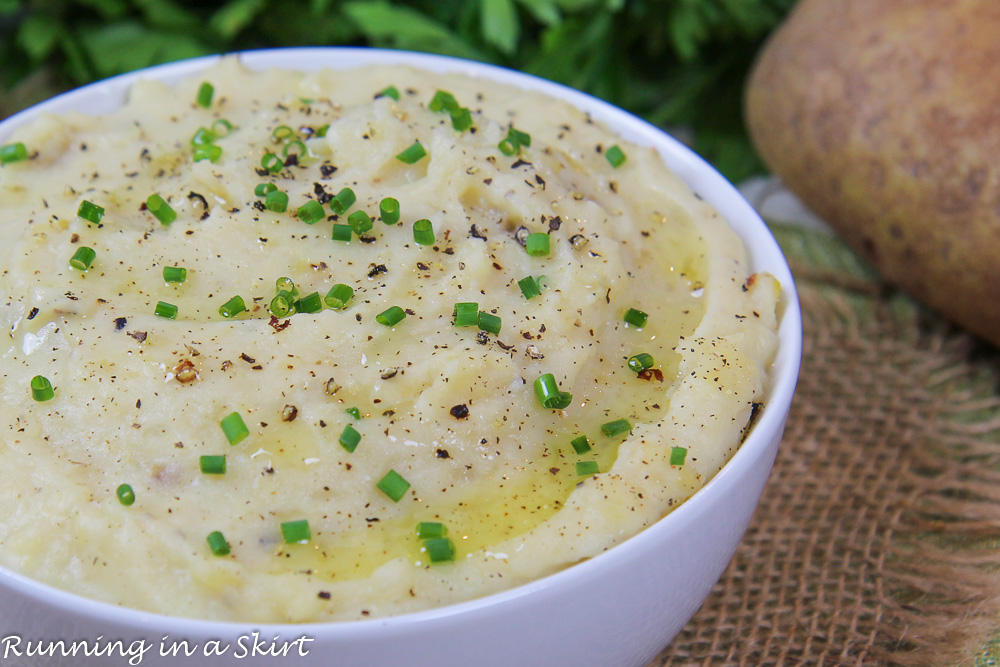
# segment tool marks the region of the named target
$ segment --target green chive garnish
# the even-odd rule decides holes
[[[224,137],[228,135],[233,131],[234,127],[228,120],[222,118],[215,120],[212,124],[211,129],[217,138],[220,137]]]
[[[479,326],[479,312],[478,303],[472,302],[460,302],[455,304],[453,312],[454,318],[454,326],[458,327]]]
[[[196,146],[193,152],[193,161],[198,162],[206,159],[214,163],[218,161],[222,154],[222,148],[213,144],[202,145]]]
[[[527,236],[525,248],[528,256],[547,256],[550,251],[550,239],[548,234],[539,232],[540,233],[532,233]]]
[[[83,200],[78,207],[77,216],[94,224],[100,224],[105,212],[104,208],[89,201]]]
[[[237,412],[232,412],[220,421],[221,428],[230,445],[235,445],[241,442],[249,435],[249,431],[241,415]]]
[[[528,276],[517,282],[524,297],[529,300],[541,294],[540,288],[535,278],[531,276]]]
[[[204,108],[207,108],[211,105],[214,93],[214,87],[209,82],[203,82],[199,87],[196,100],[198,105]]]
[[[355,407],[352,407],[344,410],[349,414],[356,420],[360,420],[362,417],[359,408]]]
[[[681,466],[684,464],[686,457],[687,449],[683,447],[678,447],[672,447],[669,461],[670,465]]]
[[[342,447],[349,452],[354,452],[361,440],[361,434],[354,429],[351,425],[346,425],[339,438],[339,442]]]
[[[344,309],[353,297],[355,291],[351,287],[345,284],[336,284],[328,292],[324,300],[328,307],[339,310]]]
[[[415,242],[421,245],[428,246],[433,245],[435,241],[435,237],[431,221],[427,219],[422,219],[415,222],[413,226],[413,237]]]
[[[175,319],[178,312],[178,306],[159,300],[154,310],[155,315],[169,319]]]
[[[323,308],[323,299],[318,292],[314,292],[301,298],[294,303],[295,311],[302,313],[313,313],[320,312]]]
[[[498,147],[501,152],[502,153],[507,156],[512,156],[518,153],[519,149],[519,146],[508,138],[505,138],[499,142]]]
[[[278,190],[274,190],[266,195],[264,204],[266,209],[273,212],[282,213],[286,211],[287,209],[289,198],[285,192]]]
[[[42,375],[35,375],[30,382],[30,386],[32,397],[36,402],[44,402],[50,400],[54,397],[54,391],[49,380]]]
[[[376,485],[378,489],[395,502],[399,502],[410,487],[410,483],[408,482],[394,470],[390,470]]]
[[[524,146],[531,147],[531,137],[529,133],[523,132],[518,130],[511,126],[508,132],[508,138],[515,142],[520,146]]]
[[[448,562],[453,561],[455,557],[455,548],[453,542],[448,538],[433,538],[425,541],[424,545],[429,559],[431,563]]]
[[[96,251],[89,247],[83,246],[78,248],[72,257],[69,261],[70,267],[83,271],[88,270],[92,264],[96,256]]]
[[[577,454],[584,454],[592,449],[588,439],[584,434],[573,439],[571,442],[572,447]]]
[[[307,520],[304,519],[295,521],[285,522],[280,525],[280,528],[283,539],[286,544],[301,544],[308,543],[311,539],[311,531]]]
[[[456,99],[450,92],[437,90],[428,106],[429,110],[436,112],[446,110],[450,112],[460,108]]]
[[[356,195],[351,188],[345,187],[329,202],[330,207],[334,214],[341,215],[345,213],[356,201]]]
[[[267,151],[261,159],[260,163],[261,167],[271,173],[275,173],[280,172],[284,165],[283,161],[275,154]]]
[[[286,125],[280,125],[274,129],[272,133],[272,138],[278,141],[282,141],[292,136],[294,132],[292,128]]]
[[[502,324],[502,320],[500,317],[484,311],[480,311],[478,314],[478,322],[477,322],[479,329],[493,334],[497,336],[500,332]]]
[[[311,225],[325,218],[325,210],[319,202],[314,200],[309,200],[307,203],[299,207],[297,211],[298,218],[307,224]]]
[[[376,316],[376,320],[377,322],[386,326],[391,327],[395,325],[404,319],[406,315],[404,310],[398,306],[392,306]]]
[[[151,194],[146,201],[147,209],[159,220],[162,225],[167,226],[176,220],[177,215],[173,208],[158,194]]]
[[[135,495],[131,485],[124,483],[117,487],[116,491],[116,495],[120,503],[124,506],[131,506],[135,501]]]
[[[425,149],[419,141],[415,141],[412,145],[396,156],[396,159],[407,164],[413,164],[424,158],[427,154]]]
[[[204,455],[200,457],[200,468],[202,473],[207,474],[224,474],[226,471],[226,455]]]
[[[599,467],[596,461],[588,460],[590,461],[580,461],[576,462],[576,474],[579,476],[585,476],[599,473]]]
[[[569,406],[572,400],[572,394],[566,392],[560,391],[553,374],[545,374],[536,379],[534,386],[535,392],[543,407],[550,409],[564,409]]]
[[[453,127],[457,132],[463,132],[472,127],[473,123],[470,110],[464,107],[451,112],[451,116]]]
[[[629,308],[625,314],[623,320],[627,324],[635,328],[642,329],[646,325],[648,318],[648,314],[643,311],[633,308]]]
[[[295,298],[292,292],[281,290],[274,296],[269,305],[269,312],[275,317],[280,318],[288,316],[294,312]]]
[[[272,183],[261,183],[255,186],[254,192],[256,196],[261,197],[265,196],[269,193],[277,190],[277,186]]]
[[[223,534],[218,531],[214,531],[207,536],[207,542],[213,555],[218,556],[227,556],[230,552],[230,548]]]
[[[283,276],[275,280],[275,288],[276,292],[285,291],[289,292],[294,296],[298,296],[299,291],[291,277]]]
[[[612,146],[605,151],[605,155],[609,163],[615,168],[620,167],[626,160],[626,155],[617,144]]]
[[[330,126],[329,124],[325,124],[316,129],[314,136],[318,138],[322,138],[326,136]]]
[[[399,92],[395,86],[391,85],[385,88],[377,93],[376,92],[375,98],[384,97],[389,97],[397,101],[400,99]]]
[[[384,224],[389,225],[394,225],[400,220],[400,209],[398,199],[387,197],[380,201],[380,217]]]
[[[445,525],[439,522],[418,522],[416,529],[417,537],[420,539],[431,539],[445,537],[448,531]]]
[[[334,224],[332,227],[331,240],[348,243],[352,240],[353,231],[350,225],[340,224]]]
[[[182,267],[164,267],[162,272],[163,278],[166,283],[182,283],[186,281],[187,273],[187,269]]]
[[[190,140],[191,144],[196,147],[198,146],[209,145],[213,143],[217,137],[216,133],[212,130],[203,126],[202,125],[195,133]]]
[[[619,419],[601,425],[601,430],[604,435],[608,437],[614,437],[629,433],[633,427],[627,419]]]
[[[287,158],[291,149],[296,148],[297,150],[295,154],[300,157],[306,155],[307,151],[306,145],[300,140],[297,139],[286,143],[282,149],[282,155]]]
[[[352,213],[348,218],[348,223],[349,225],[356,235],[361,236],[366,232],[372,229],[373,225],[371,217],[364,210],[359,210]]]
[[[233,297],[220,307],[219,310],[220,315],[226,318],[231,318],[247,310],[243,298],[237,295]]]
[[[655,363],[653,357],[647,353],[640,353],[629,358],[627,362],[629,369],[637,373],[652,367]]]
[[[7,164],[27,159],[28,153],[25,144],[18,142],[0,146],[0,164]]]

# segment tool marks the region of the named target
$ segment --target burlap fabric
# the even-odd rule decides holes
[[[1000,402],[997,352],[954,329],[886,287],[834,241],[818,238],[814,233],[775,228],[797,277],[804,320],[804,357],[800,379],[782,447],[756,515],[732,563],[698,614],[652,665],[973,665],[997,625],[1000,575],[992,570],[1000,561],[993,537],[1000,535]]]

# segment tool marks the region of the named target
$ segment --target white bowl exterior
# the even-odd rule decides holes
[[[771,272],[783,286],[778,352],[761,418],[733,459],[695,496],[653,526],[603,554],[551,576],[491,596],[443,608],[389,618],[325,624],[275,625],[221,623],[162,616],[92,601],[0,568],[0,665],[15,660],[10,637],[32,640],[124,640],[126,651],[142,639],[148,648],[140,660],[72,657],[16,660],[12,665],[176,664],[177,658],[159,656],[162,638],[166,644],[186,639],[199,650],[189,660],[198,665],[252,664],[253,631],[264,641],[290,642],[304,636],[312,641],[290,646],[289,657],[256,659],[306,665],[386,665],[398,663],[413,667],[450,665],[511,666],[562,664],[605,666],[644,664],[675,636],[703,602],[732,557],[757,505],[780,442],[798,373],[801,351],[801,318],[793,279],[779,248],[761,220],[734,187],[691,151],[653,126],[606,103],[566,87],[501,68],[444,57],[373,49],[302,48],[246,52],[238,56],[251,69],[273,68],[306,71],[326,67],[351,68],[368,64],[404,64],[435,71],[457,72],[542,92],[574,104],[634,143],[655,146],[668,164],[692,189],[716,207],[746,243],[754,270]],[[42,112],[108,113],[119,107],[137,78],[154,78],[172,84],[213,64],[217,55],[130,73],[61,95],[0,123],[0,143],[17,127]],[[231,647],[222,657],[206,657],[201,653],[211,639]]]

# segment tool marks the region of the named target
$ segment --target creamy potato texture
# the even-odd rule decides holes
[[[667,170],[654,150],[629,144],[563,102],[480,79],[395,68],[301,74],[245,71],[233,58],[171,88],[159,82],[138,82],[122,110],[106,116],[41,117],[0,143],[23,142],[30,158],[0,167],[0,267],[7,342],[2,351],[0,474],[0,564],[97,600],[181,616],[259,622],[295,622],[389,616],[472,598],[542,577],[608,549],[664,516],[708,481],[733,454],[760,400],[775,344],[777,284],[769,275],[751,275],[743,247],[722,218]],[[291,278],[301,298],[343,283],[354,290],[346,307],[272,317],[270,306],[281,277]],[[455,548],[454,560],[433,563],[415,529],[420,521],[441,523]],[[452,324],[456,302],[500,318],[500,333]],[[572,399],[564,409],[544,408],[535,392],[535,380],[548,373]],[[470,111],[472,128],[457,130],[450,111],[429,108],[440,89]],[[344,242],[330,237],[356,210],[368,213],[374,225]],[[215,129],[216,160],[194,160],[198,128]],[[288,197],[287,211],[269,210],[254,188],[269,183]],[[250,435],[231,446],[219,421],[237,411]],[[156,193],[176,212],[176,221],[162,225],[145,204]],[[280,525],[307,520],[309,541],[286,544]],[[377,485],[392,470],[410,485],[397,501]],[[51,401],[33,401],[30,380],[40,374],[55,387]],[[386,196],[399,200],[400,222],[386,225],[378,206]],[[523,244],[528,233],[547,236],[549,253],[530,255]],[[433,243],[416,243],[412,225],[423,218],[433,224]],[[202,473],[200,457],[225,455],[225,474]],[[81,246],[96,251],[89,269],[72,268],[68,261]],[[323,205],[323,218],[310,225],[297,213],[310,200]],[[349,187],[357,201],[336,216],[330,200]],[[227,319],[218,308],[239,294],[248,311]],[[654,366],[638,375],[626,361],[641,352],[652,355]],[[84,200],[105,209],[97,224],[77,215]],[[231,553],[215,556],[205,538],[219,530]],[[518,284],[529,275],[543,285],[540,294],[528,300]],[[498,148],[512,127],[527,135],[513,151]],[[427,154],[410,164],[396,157],[417,141]],[[623,321],[630,307],[649,313],[642,329]],[[406,316],[388,327],[376,317],[394,305]],[[136,502],[126,507],[115,495],[121,483],[133,487]],[[215,87],[208,108],[195,103],[202,81]],[[185,282],[165,283],[164,267],[185,267]],[[339,442],[348,425],[361,436],[353,452]],[[608,436],[601,425],[627,419],[624,433]],[[617,144],[627,159],[615,168],[605,154]],[[174,319],[155,314],[159,301],[177,307]],[[591,450],[578,453],[571,442],[585,435]],[[272,173],[261,165],[268,152],[278,163]]]

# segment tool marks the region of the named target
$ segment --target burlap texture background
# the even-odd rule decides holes
[[[994,537],[1000,535],[1000,403],[997,352],[954,329],[886,287],[834,241],[816,237],[814,233],[775,228],[796,276],[804,318],[804,357],[799,384],[781,450],[756,515],[734,559],[702,609],[652,665],[973,665],[997,626],[1000,586]]]

